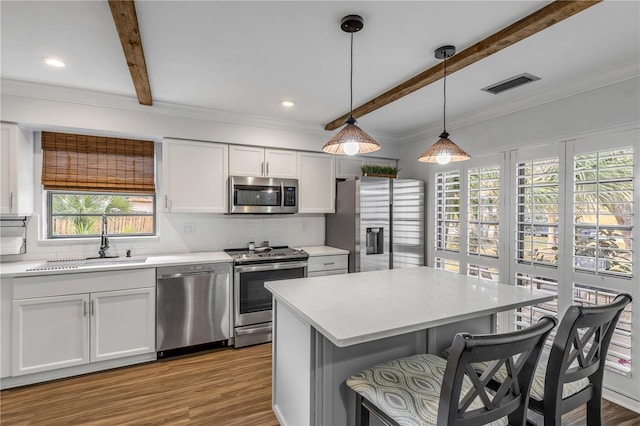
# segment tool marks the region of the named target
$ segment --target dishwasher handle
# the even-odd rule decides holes
[[[158,280],[166,279],[179,278],[185,277],[200,276],[209,275],[213,275],[216,273],[213,271],[204,271],[200,272],[195,272],[175,273],[163,275],[158,277]]]

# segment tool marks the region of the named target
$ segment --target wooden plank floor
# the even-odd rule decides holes
[[[271,409],[271,343],[236,350],[227,348],[207,353],[107,371],[36,385],[2,391],[0,395],[0,425],[31,425],[183,425],[256,425],[272,426],[279,425]],[[603,426],[640,426],[640,415],[604,400],[603,407]],[[563,425],[573,426],[586,425],[583,407],[563,416]]]
[[[36,385],[2,391],[0,395],[0,421],[2,425],[182,425],[279,425],[271,409],[271,344],[266,344],[236,350],[228,348],[200,355],[178,358],[102,372]]]

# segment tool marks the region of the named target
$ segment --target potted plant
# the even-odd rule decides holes
[[[396,178],[399,171],[401,170],[396,167],[377,165],[362,165],[361,167],[362,175],[365,176],[384,177],[391,178]]]

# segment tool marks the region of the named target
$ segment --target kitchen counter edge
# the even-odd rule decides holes
[[[348,255],[350,251],[328,246],[302,246],[301,249],[308,253],[310,257],[322,256],[341,255]]]
[[[47,261],[45,260],[39,260],[4,263],[0,264],[0,278],[6,278],[68,274],[93,272],[114,271],[133,269],[155,268],[160,267],[192,264],[211,263],[232,263],[232,258],[223,251],[218,251],[214,252],[206,252],[188,253],[164,255],[152,255],[146,256],[146,262],[105,265],[86,266],[70,269],[26,271],[38,266]]]
[[[232,263],[232,258],[223,251],[185,253],[175,254],[153,255],[146,256],[146,261],[138,263],[119,263],[111,265],[104,265],[86,266],[70,269],[26,271],[38,266],[47,261],[46,259],[17,262],[0,263],[0,278],[26,277],[29,276],[42,276],[64,274],[109,271],[135,269],[152,268],[181,265],[207,263]],[[349,254],[349,251],[327,246],[304,246],[300,247],[307,252],[311,257],[322,256]]]

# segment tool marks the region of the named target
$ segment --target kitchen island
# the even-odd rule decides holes
[[[274,295],[273,385],[273,409],[281,425],[354,425],[354,395],[345,385],[346,378],[364,368],[388,360],[420,353],[438,353],[449,345],[457,332],[488,333],[495,329],[496,313],[554,299],[549,293],[481,280],[428,267],[417,267],[271,282],[264,284]]]

